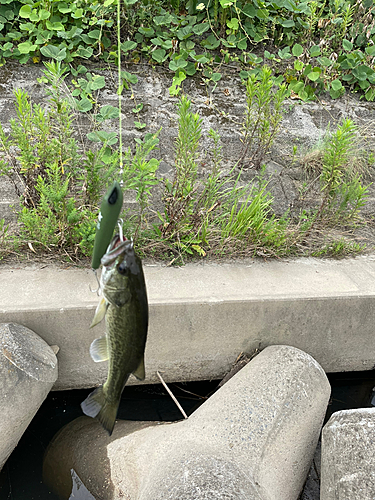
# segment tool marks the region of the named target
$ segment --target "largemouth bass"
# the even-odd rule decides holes
[[[148,305],[146,289],[141,260],[134,252],[133,242],[116,235],[113,239],[101,260],[103,267],[101,278],[101,287],[103,296],[97,308],[91,327],[96,326],[105,316],[106,330],[106,335],[93,341],[90,347],[91,358],[96,362],[109,360],[107,380],[103,385],[92,392],[80,405],[85,414],[98,420],[111,436],[114,427],[118,408],[122,392],[130,374],[134,375],[140,380],[145,379],[144,356],[148,325]]]

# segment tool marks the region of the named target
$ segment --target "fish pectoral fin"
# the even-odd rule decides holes
[[[102,321],[105,316],[107,309],[109,304],[103,296],[96,309],[94,317],[90,327],[91,328],[95,326]]]
[[[108,347],[107,342],[107,336],[105,335],[101,337],[96,339],[91,343],[90,348],[90,354],[92,359],[96,362],[100,362],[105,361],[109,359]]]
[[[144,380],[145,378],[145,369],[144,360],[144,356],[142,356],[142,358],[137,369],[134,372],[133,370],[133,375],[139,380]]]

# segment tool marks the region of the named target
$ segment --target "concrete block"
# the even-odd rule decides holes
[[[257,349],[280,344],[291,345],[305,351],[320,363],[326,372],[371,370],[375,364],[375,337],[372,330],[375,320],[375,258],[369,257],[334,261],[311,259],[286,260],[264,262],[251,260],[221,264],[205,263],[187,265],[182,268],[169,268],[165,266],[145,264],[144,269],[150,308],[149,331],[145,354],[146,372],[146,383],[160,383],[155,371],[162,371],[166,382],[215,379],[222,379],[230,370],[241,352],[251,354]],[[1,266],[0,271],[0,322],[12,322],[22,324],[36,332],[50,345],[59,345],[59,377],[54,387],[55,390],[90,387],[103,383],[107,373],[107,363],[94,363],[89,354],[89,346],[94,339],[104,334],[105,328],[104,321],[93,329],[89,329],[99,298],[89,290],[98,286],[91,270],[36,265],[17,269]],[[131,376],[129,383],[140,383]]]
[[[69,424],[56,436],[45,457],[44,468],[50,488],[57,476],[65,495],[72,490],[72,468],[93,495],[105,499],[125,497],[131,500],[201,500],[205,499],[270,500],[297,500],[307,476],[314,454],[330,394],[330,386],[322,368],[312,357],[296,348],[285,346],[273,346],[265,349],[225,384],[186,420],[172,424],[157,425],[149,423],[118,421],[111,439],[96,421],[82,417]],[[97,478],[97,469],[102,470]]]
[[[334,413],[323,429],[322,437],[321,500],[374,500],[375,496],[375,408],[362,408],[364,409],[345,410]]]
[[[57,360],[53,350],[35,333],[22,325],[9,323],[0,325],[0,402],[0,470],[4,464],[57,379]]]

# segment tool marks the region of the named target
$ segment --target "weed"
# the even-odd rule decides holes
[[[9,224],[6,224],[4,219],[0,219],[0,260],[2,260],[9,250],[9,241],[10,237],[9,232]]]
[[[368,159],[363,148],[363,138],[359,137],[358,130],[355,124],[350,119],[346,119],[337,128],[335,132],[330,133],[328,128],[326,135],[311,152],[305,155],[301,162],[307,174],[307,179],[301,188],[300,199],[304,200],[308,192],[319,186],[322,199],[313,224],[325,222],[330,224],[351,223],[358,221],[358,216],[367,201],[370,184],[364,185],[364,179],[368,173]]]
[[[357,129],[354,123],[350,119],[346,119],[331,136],[324,153],[323,159],[322,172],[320,177],[321,189],[323,196],[320,212],[326,211],[330,212],[334,211],[337,218],[341,217],[351,219],[355,217],[363,206],[365,202],[368,190],[368,186],[362,186],[360,179],[358,174],[353,173],[353,168],[349,161],[353,156],[353,150]]]
[[[145,220],[146,214],[149,207],[152,194],[152,188],[158,185],[159,181],[156,174],[160,161],[154,158],[148,159],[149,154],[156,149],[159,142],[158,136],[161,130],[154,134],[150,133],[146,134],[143,140],[137,139],[136,149],[134,154],[132,154],[130,147],[125,151],[124,158],[124,165],[122,179],[123,185],[123,189],[128,190],[134,190],[136,193],[136,200],[139,205],[139,212],[137,215],[137,220],[135,229],[134,238],[136,240],[142,224]]]
[[[324,244],[319,250],[312,252],[312,256],[317,257],[334,257],[336,258],[345,257],[349,255],[354,255],[364,251],[366,248],[366,244],[359,244],[358,242],[346,240],[342,238],[341,239],[333,240],[328,243]]]
[[[240,157],[239,164],[243,165],[250,160],[255,169],[259,170],[272,144],[279,129],[283,117],[282,108],[283,103],[287,95],[287,90],[285,84],[281,85],[275,93],[272,92],[273,82],[271,75],[271,70],[264,65],[258,76],[254,75],[250,75],[246,84],[246,109],[242,132],[242,138],[243,146]]]

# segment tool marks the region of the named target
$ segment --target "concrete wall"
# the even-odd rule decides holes
[[[150,324],[146,355],[146,383],[158,382],[156,371],[161,371],[166,381],[178,381],[222,378],[242,351],[250,354],[269,345],[282,344],[298,347],[313,356],[327,372],[374,369],[375,363],[375,257],[362,257],[340,261],[324,261],[312,259],[263,262],[246,261],[241,263],[188,265],[183,268],[169,268],[158,266],[145,266],[150,308]],[[104,333],[104,322],[93,329],[89,328],[98,299],[89,289],[89,284],[95,288],[95,279],[91,271],[74,269],[39,268],[35,265],[24,269],[3,268],[0,272],[0,322],[13,322],[20,323],[35,331],[49,344],[58,344],[59,375],[55,390],[96,386],[106,377],[106,363],[94,363],[89,356],[90,342]]]
[[[350,117],[366,131],[361,135],[367,137],[366,150],[375,150],[375,139],[373,131],[373,123],[375,119],[375,109],[373,104],[347,94],[341,99],[303,103],[298,100],[288,100],[284,107],[284,120],[267,160],[267,175],[271,178],[269,188],[275,200],[273,208],[279,216],[289,209],[293,212],[293,208],[298,202],[298,190],[305,175],[305,169],[298,159],[324,138],[328,124],[332,130],[346,117]],[[145,133],[155,132],[161,128],[159,150],[154,152],[154,156],[162,160],[158,172],[161,177],[172,177],[174,165],[174,141],[177,135],[177,98],[168,95],[173,73],[164,71],[160,68],[154,69],[147,65],[137,65],[125,68],[137,75],[138,81],[131,90],[124,91],[122,104],[123,118],[122,134],[124,147],[135,147],[134,137],[143,137]],[[242,146],[240,133],[246,101],[245,87],[236,73],[229,69],[222,68],[223,77],[213,92],[213,87],[206,87],[200,77],[188,78],[183,84],[183,91],[192,100],[192,111],[198,113],[203,120],[202,127],[204,138],[197,174],[204,176],[210,167],[210,150],[212,143],[207,135],[211,127],[220,132],[223,149],[223,161],[221,165],[224,171],[231,169],[239,159]],[[46,87],[36,81],[41,75],[42,65],[25,66],[17,64],[0,67],[0,121],[5,131],[10,131],[10,119],[16,117],[13,90],[21,88],[28,92],[33,102],[47,104]],[[105,76],[107,85],[98,95],[99,104],[118,106],[116,72],[103,71],[97,66],[92,66],[91,72]],[[12,183],[0,177],[0,219],[4,217],[6,221],[15,220],[15,215],[8,205],[18,202]],[[92,129],[92,123],[84,113],[77,116],[76,124],[80,139]],[[370,198],[364,212],[373,214],[375,205],[375,186],[370,188]],[[240,176],[244,183],[254,178],[254,171],[250,168]],[[135,101],[144,105],[141,113],[136,118],[132,111]],[[109,120],[105,122],[106,129],[117,131],[118,120]],[[146,124],[146,128],[141,131],[134,129],[134,118]],[[321,194],[319,189],[311,195],[309,203],[314,204]],[[292,165],[293,147],[298,149]]]

